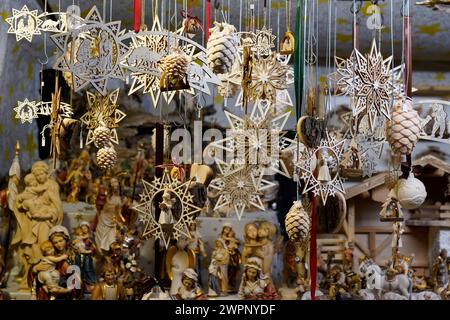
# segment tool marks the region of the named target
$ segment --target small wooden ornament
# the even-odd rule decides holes
[[[296,130],[300,140],[303,144],[310,148],[314,148],[320,145],[320,141],[325,137],[325,123],[323,119],[320,119],[309,116],[304,116],[299,119],[296,128]]]
[[[280,43],[280,54],[285,55],[290,55],[294,53],[295,45],[295,40],[294,33],[291,31],[286,31]]]

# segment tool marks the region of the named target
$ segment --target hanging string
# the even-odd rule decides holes
[[[103,0],[103,17],[102,15],[103,21],[106,21],[106,0]]]
[[[240,11],[239,18],[239,32],[242,32],[242,11],[243,9],[242,0],[240,0],[240,9],[239,13]]]
[[[277,1],[277,39],[277,48],[281,47],[280,46],[280,5],[282,0],[278,1],[280,2]]]
[[[112,0],[110,0],[110,23],[112,21],[113,7],[113,5]]]

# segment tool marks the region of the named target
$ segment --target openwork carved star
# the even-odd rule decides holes
[[[142,236],[144,239],[153,238],[162,240],[167,249],[172,239],[178,240],[182,237],[190,238],[189,229],[189,225],[195,221],[196,217],[202,209],[194,205],[193,196],[189,190],[190,181],[181,183],[177,180],[173,180],[168,170],[165,169],[162,177],[154,179],[152,183],[143,180],[143,191],[140,196],[141,198],[141,203],[133,208],[139,212],[139,216],[144,225],[144,230]],[[169,224],[161,223],[160,219],[157,220],[155,214],[156,207],[162,207],[161,204],[164,200],[164,193],[169,196],[173,201],[173,205],[170,210],[173,217],[173,223]],[[163,200],[157,204],[156,198],[160,194]]]
[[[262,210],[266,210],[262,201],[263,191],[275,186],[275,184],[263,178],[263,171],[254,169],[250,166],[247,167],[235,164],[228,164],[216,158],[216,163],[219,169],[220,173],[217,178],[212,180],[208,188],[218,193],[219,197],[213,210],[217,210],[223,207],[232,207],[240,221],[245,211],[253,207]]]
[[[24,5],[21,10],[18,10],[13,8],[12,11],[13,16],[6,18],[6,22],[11,26],[8,30],[8,34],[15,34],[17,42],[24,38],[28,41],[31,42],[34,35],[41,35],[40,25],[44,22],[38,15],[38,10],[29,11],[28,6]]]
[[[210,143],[210,147],[220,149],[233,156],[231,163],[241,165],[250,164],[259,169],[265,174],[279,173],[287,177],[290,177],[285,161],[281,156],[281,152],[290,151],[297,148],[297,142],[286,137],[283,129],[290,115],[290,112],[285,112],[275,115],[272,111],[273,107],[268,100],[258,100],[255,105],[250,115],[242,118],[232,113],[224,111],[231,129],[227,131],[227,138]]]
[[[20,119],[22,124],[27,122],[31,124],[39,115],[50,116],[52,112],[52,101],[44,102],[40,101],[38,102],[34,101],[30,101],[26,98],[23,102],[19,101],[17,107],[13,108],[16,114],[15,117],[16,119]],[[59,111],[62,118],[69,118],[73,115],[73,111],[70,105],[66,103],[60,101],[60,109]]]
[[[125,74],[120,62],[127,49],[120,39],[121,34],[121,21],[117,21],[105,23],[101,17],[98,9],[94,6],[87,15],[81,26],[75,29],[62,33],[50,36],[62,53],[57,59],[54,68],[65,72],[71,72],[73,76],[73,85],[76,92],[80,91],[90,83],[100,93],[105,94],[109,79],[115,78],[125,80]]]
[[[273,48],[275,48],[275,42],[276,36],[272,34],[272,29],[267,29],[265,25],[261,30],[257,30],[253,37],[254,44],[255,44],[252,49],[256,51],[257,56],[267,56],[271,54]]]
[[[355,49],[350,58],[345,60],[336,57],[337,72],[333,76],[337,82],[337,86],[342,94],[350,95],[355,99],[354,104],[354,116],[357,116],[364,112],[368,115],[370,128],[374,130],[377,117],[383,115],[390,120],[389,112],[393,94],[395,94],[395,78],[391,69],[392,55],[385,59],[378,50],[375,39],[373,40],[370,52],[365,56]]]
[[[304,157],[296,164],[301,174],[300,178],[305,182],[303,193],[306,193],[312,190],[315,196],[320,195],[323,203],[326,203],[328,196],[334,196],[337,191],[345,193],[343,181],[339,174],[340,161],[342,161],[343,151],[345,140],[338,142],[334,136],[330,136],[328,132],[326,132],[326,136],[321,142],[319,146],[320,147],[308,149]]]
[[[116,128],[118,127],[118,123],[124,119],[126,115],[123,111],[119,110],[117,102],[119,95],[119,89],[109,92],[105,96],[97,92],[95,93],[87,92],[87,95],[89,107],[88,111],[79,120],[85,125],[88,130],[86,141],[86,145],[87,145],[93,142],[93,132],[99,126],[101,122],[111,131],[111,136],[110,138],[111,142],[118,144],[119,142]]]
[[[26,122],[32,123],[34,119],[38,118],[38,109],[35,101],[30,101],[26,98],[23,102],[19,101],[18,102],[18,106],[13,109],[16,113],[15,117],[16,119],[20,119],[22,124]]]
[[[132,42],[128,51],[121,62],[123,66],[131,71],[131,77],[132,81],[129,96],[142,88],[144,94],[149,93],[155,107],[157,106],[161,96],[160,83],[160,78],[162,73],[160,67],[159,62],[163,57],[169,53],[170,46],[168,37],[164,35],[156,35],[143,33],[142,36],[140,33],[130,38]],[[150,32],[154,31],[159,32],[163,31],[158,16],[156,16],[151,27]],[[175,94],[175,90],[167,93],[163,93],[166,102],[170,103]]]

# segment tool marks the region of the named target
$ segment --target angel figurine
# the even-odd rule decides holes
[[[162,225],[169,225],[174,223],[174,220],[172,212],[172,208],[176,201],[177,200],[173,199],[169,190],[165,190],[163,193],[162,198],[162,202],[160,202],[159,207],[161,210],[160,216],[158,222]]]
[[[319,162],[318,174],[317,179],[319,182],[326,183],[332,180],[330,173],[330,170],[328,165],[331,161],[331,157],[329,156],[325,150],[322,150]]]

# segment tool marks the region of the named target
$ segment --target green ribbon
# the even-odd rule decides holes
[[[304,37],[303,18],[304,20],[303,13],[304,7],[303,0],[297,0],[296,20],[295,31],[295,39],[294,62],[294,72],[296,105],[297,119],[301,118],[302,111],[303,97],[304,77]]]

